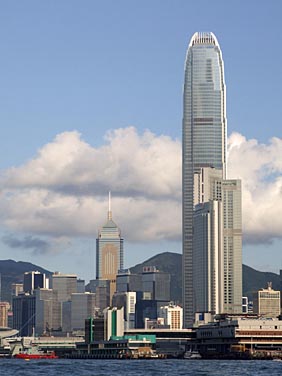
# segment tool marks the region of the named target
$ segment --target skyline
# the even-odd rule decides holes
[[[125,242],[125,265],[129,266],[163,251],[181,251],[181,143],[182,89],[185,55],[190,38],[196,30],[213,31],[219,40],[224,57],[227,92],[227,124],[229,148],[229,177],[242,178],[244,190],[243,197],[243,262],[250,266],[276,272],[281,268],[281,222],[278,211],[282,206],[281,190],[282,181],[281,166],[282,142],[279,129],[281,114],[279,102],[282,77],[279,71],[281,52],[278,48],[282,27],[280,23],[281,5],[273,0],[268,6],[257,5],[253,10],[253,0],[246,4],[240,1],[227,6],[218,1],[210,12],[200,13],[201,6],[180,1],[173,5],[166,1],[134,5],[123,0],[120,7],[110,0],[103,5],[86,0],[83,7],[76,1],[42,4],[31,1],[26,6],[4,4],[0,17],[2,58],[0,65],[2,86],[0,91],[2,135],[1,182],[1,259],[10,258],[29,262],[36,256],[41,266],[54,270],[56,265],[63,272],[75,272],[86,279],[90,279],[89,263],[81,259],[93,257],[92,278],[95,270],[95,240],[98,230],[106,219],[108,190],[113,192],[112,210]],[[188,27],[184,17],[192,13],[197,16],[189,18]],[[273,53],[273,59],[263,50],[264,46]],[[231,21],[231,14],[237,16],[238,23]],[[265,259],[265,249],[270,255],[270,259]]]

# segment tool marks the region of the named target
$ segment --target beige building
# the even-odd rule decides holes
[[[109,194],[109,206],[107,222],[104,225],[98,232],[98,237],[96,240],[96,279],[109,280],[110,282],[110,300],[116,290],[116,275],[118,274],[118,270],[123,269],[124,262],[123,257],[124,257],[123,248],[123,241],[120,230],[112,219],[111,202]]]
[[[270,317],[275,318],[279,316],[281,311],[280,308],[280,291],[276,291],[272,289],[272,284],[268,282],[268,286],[267,289],[262,289],[254,293],[253,302],[253,312],[264,317]]]
[[[10,308],[10,304],[7,302],[0,302],[0,327],[7,327],[8,325],[8,312]]]

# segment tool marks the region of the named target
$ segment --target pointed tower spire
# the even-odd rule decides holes
[[[112,220],[112,216],[111,205],[111,193],[109,190],[109,199],[108,206],[109,204],[108,209],[108,220]]]

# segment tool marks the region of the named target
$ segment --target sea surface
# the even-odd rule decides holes
[[[255,360],[246,360],[242,361],[234,360],[134,360],[66,360],[62,359],[44,360],[33,360],[27,361],[19,359],[0,359],[0,376],[34,376],[43,375],[58,376],[62,375],[97,376],[138,376],[142,375],[151,376],[174,376],[178,375],[211,376],[222,375],[231,376],[282,376],[282,362]]]

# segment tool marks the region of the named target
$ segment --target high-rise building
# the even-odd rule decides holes
[[[21,283],[12,283],[11,288],[11,293],[12,297],[14,296],[18,296],[19,294],[23,292],[23,284]]]
[[[119,292],[129,292],[133,291],[137,292],[138,291],[142,291],[142,275],[140,274],[134,274],[130,272],[130,269],[122,269],[124,270],[119,270],[118,273],[116,281],[116,291]]]
[[[96,297],[96,308],[102,313],[105,308],[110,306],[111,305],[110,298],[110,280],[104,279],[97,279],[93,280],[90,280],[89,287],[89,292],[95,293]]]
[[[95,307],[95,294],[91,293],[75,293],[71,295],[71,328],[72,332],[77,331],[85,331],[85,320],[89,317],[95,317],[96,308]]]
[[[42,288],[34,290],[35,300],[35,334],[38,335],[46,334],[47,335],[51,335],[55,332],[60,332],[62,329],[62,304],[57,300],[58,292],[51,289]]]
[[[23,289],[25,293],[29,293],[32,294],[34,289],[41,288],[49,288],[48,280],[45,275],[44,273],[40,273],[39,271],[31,271],[29,272],[25,272],[24,274]]]
[[[118,274],[118,270],[123,269],[124,257],[123,245],[123,241],[120,230],[112,219],[111,202],[110,193],[109,196],[109,205],[107,222],[103,226],[98,233],[98,237],[96,240],[96,278],[110,280],[110,296],[111,298],[116,289],[116,275]]]
[[[142,292],[151,292],[151,299],[158,301],[170,301],[170,274],[168,273],[159,271],[155,266],[144,266],[142,274]]]
[[[115,307],[110,308],[110,307],[104,310],[104,319],[106,323],[105,328],[104,339],[109,341],[111,337],[122,336],[124,335],[124,309],[123,307],[119,308]]]
[[[159,317],[164,319],[164,325],[170,326],[168,327],[173,330],[177,330],[182,329],[183,325],[183,311],[182,307],[176,305],[170,304],[169,305],[160,307],[158,315]]]
[[[236,190],[233,186],[233,181],[226,180],[226,98],[224,75],[224,68],[221,51],[217,40],[212,32],[194,33],[190,42],[186,57],[184,91],[183,134],[183,162],[182,181],[183,203],[183,292],[184,324],[185,328],[193,323],[195,313],[199,307],[204,310],[237,312],[237,304],[241,307],[241,290],[242,278],[240,273],[241,263],[241,198],[240,181],[235,181]],[[233,225],[235,217],[237,222]],[[234,292],[237,286],[238,292]]]
[[[267,289],[262,289],[254,293],[253,300],[253,312],[261,316],[265,317],[269,317],[275,318],[279,316],[281,312],[280,305],[280,291],[273,290],[272,287],[272,283],[270,282],[269,281]]]
[[[57,298],[59,302],[63,302],[70,301],[71,299],[71,295],[72,293],[76,293],[78,288],[77,279],[77,275],[73,274],[62,274],[58,272],[55,272],[52,276],[52,287],[54,291],[57,291],[58,296]]]
[[[26,294],[22,293],[12,298],[13,323],[13,328],[19,330],[19,336],[34,336],[36,309],[36,302],[35,295]]]
[[[112,304],[115,307],[119,307],[117,308],[123,307],[124,309],[124,321],[125,319],[124,326],[125,330],[132,329],[136,328],[135,327],[135,323],[136,303],[136,292],[132,291],[128,291],[130,292],[117,292],[113,295]]]

